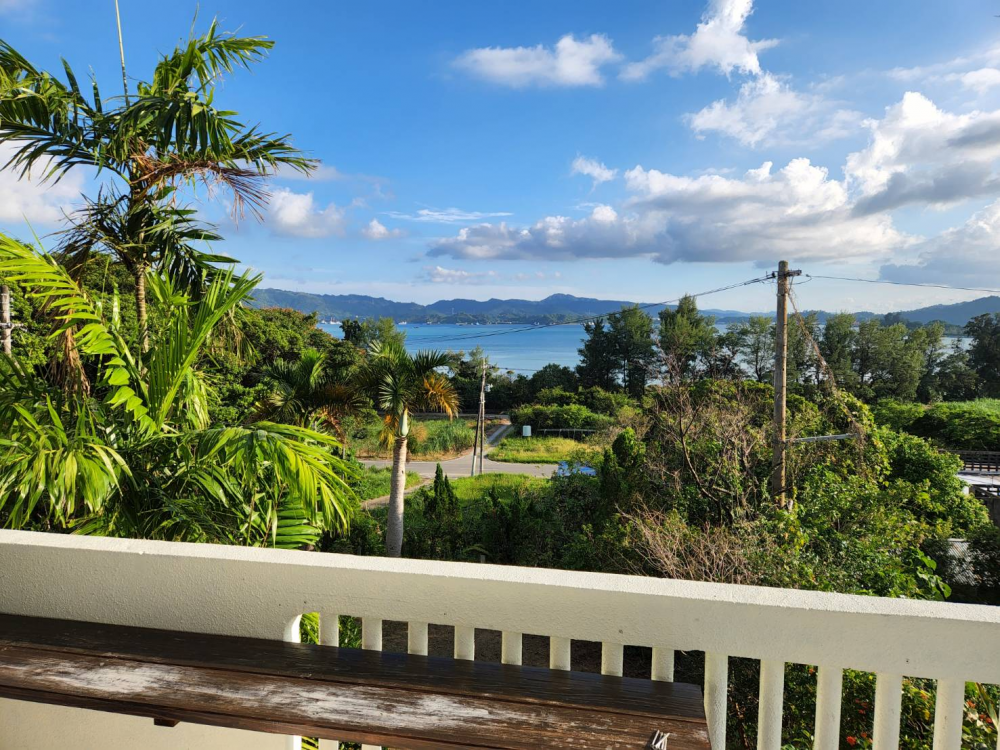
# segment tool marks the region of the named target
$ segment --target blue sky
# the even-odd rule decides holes
[[[217,16],[223,28],[275,39],[275,51],[251,74],[234,75],[217,92],[218,104],[269,130],[293,133],[296,144],[324,163],[313,180],[275,179],[266,220],[231,223],[224,201],[192,196],[207,219],[218,222],[227,238],[218,248],[265,275],[265,285],[327,293],[362,293],[423,302],[452,297],[543,297],[554,292],[655,302],[757,276],[783,256],[812,273],[1000,288],[1000,21],[1000,1],[900,2],[725,0],[642,2],[308,2],[286,3],[200,1],[198,29]],[[91,67],[106,93],[120,85],[113,1],[0,0],[0,35],[38,65],[56,70],[62,55],[81,73]],[[121,1],[128,74],[141,79],[190,27],[196,5]],[[0,174],[0,227],[24,235],[26,218],[40,235],[57,228],[60,214],[94,186],[90,175],[74,175],[55,186],[18,181]],[[977,294],[815,280],[800,293],[809,308],[890,310],[973,297]],[[704,300],[706,306],[754,310],[770,308],[772,290],[761,285]]]

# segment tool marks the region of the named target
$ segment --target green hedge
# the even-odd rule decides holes
[[[1000,411],[995,400],[984,399],[979,401],[961,402],[945,402],[926,407],[916,404],[888,400],[879,403],[874,410],[876,418],[881,424],[935,441],[940,446],[957,450],[1000,450]]]
[[[589,429],[598,430],[610,427],[613,423],[613,419],[605,415],[598,414],[579,404],[575,404],[563,406],[553,405],[535,405],[525,406],[512,410],[511,415],[512,422],[518,425],[529,425],[536,429]]]

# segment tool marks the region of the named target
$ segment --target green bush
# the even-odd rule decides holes
[[[919,419],[924,415],[925,409],[921,404],[910,402],[903,402],[892,399],[882,399],[872,410],[874,417],[879,424],[897,431],[908,430]]]
[[[517,425],[531,425],[535,430],[546,429],[587,429],[598,430],[610,427],[614,420],[606,415],[598,414],[583,406],[578,404],[562,406],[534,404],[517,408],[511,412],[511,421]]]
[[[929,408],[922,417],[914,422],[907,430],[917,435],[933,439],[944,447],[961,450],[1000,450],[1000,412],[995,407],[995,400],[969,402],[939,403]]]

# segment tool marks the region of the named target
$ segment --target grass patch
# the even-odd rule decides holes
[[[475,477],[466,477],[449,480],[460,503],[465,504],[475,501],[484,496],[492,488],[501,499],[511,499],[519,492],[530,490],[537,490],[544,487],[549,479],[521,474],[505,474],[498,473],[479,475]]]
[[[570,460],[581,455],[591,455],[599,451],[598,447],[567,438],[559,437],[506,437],[489,455],[490,459],[495,461],[521,463],[557,463]]]
[[[408,442],[408,454],[411,459],[431,460],[452,457],[459,454],[472,447],[475,437],[475,429],[464,420],[428,419],[426,420],[414,420],[411,424]],[[380,421],[372,420],[357,427],[351,438],[351,446],[357,455],[367,458],[389,458],[392,452],[379,444],[379,433],[382,427]]]
[[[365,501],[385,496],[390,493],[392,472],[390,468],[379,468],[366,466],[353,487],[360,500]],[[406,475],[406,487],[410,488],[420,483],[422,479],[417,473],[408,471]]]

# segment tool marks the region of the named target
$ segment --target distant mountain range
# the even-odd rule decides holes
[[[317,313],[322,320],[339,320],[355,318],[388,317],[398,322],[427,323],[514,323],[526,324],[559,322],[606,314],[635,303],[621,300],[603,300],[556,293],[542,300],[494,299],[483,301],[467,299],[443,300],[427,305],[409,302],[400,302],[364,295],[325,295],[266,288],[256,290],[254,294],[257,306],[290,308],[307,313]],[[1000,312],[1000,296],[990,296],[967,302],[933,306],[897,313],[901,318],[916,323],[941,321],[953,326],[961,326],[979,314]],[[704,309],[704,313],[712,315],[721,323],[734,322],[755,315],[773,316],[773,312],[752,313],[720,309]],[[649,314],[655,316],[665,305],[643,305]],[[880,316],[871,312],[858,312],[857,317],[862,320]],[[831,313],[816,310],[820,323]]]

